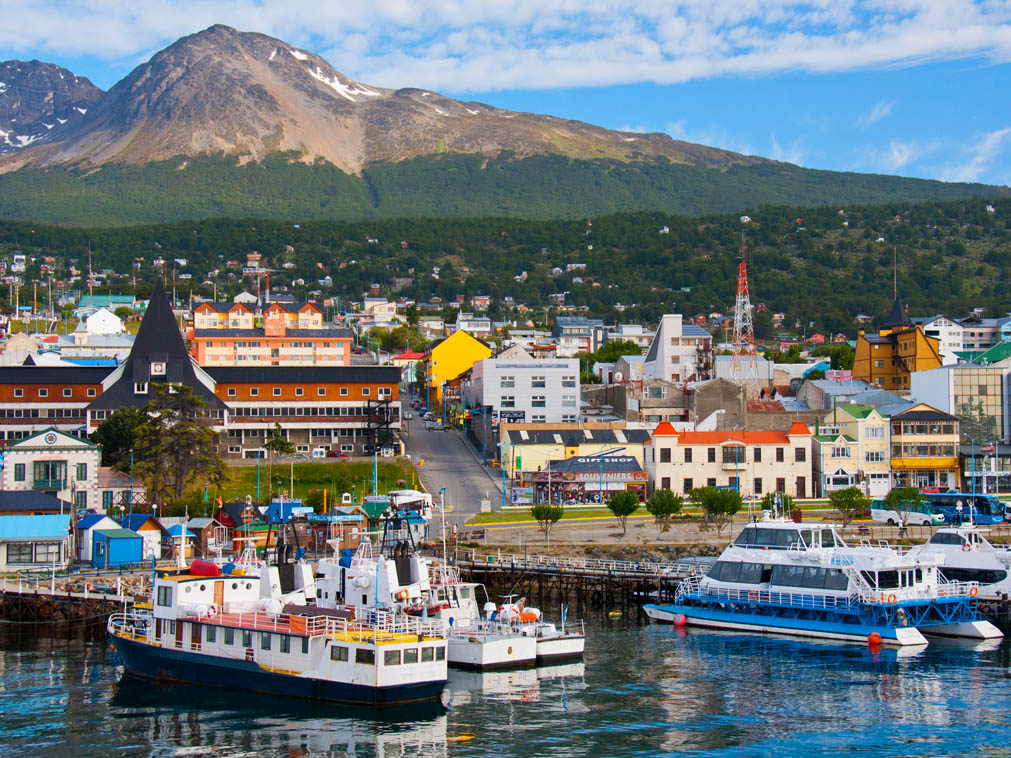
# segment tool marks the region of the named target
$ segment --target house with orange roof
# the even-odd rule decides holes
[[[738,488],[744,498],[760,498],[768,492],[782,492],[799,498],[812,497],[812,431],[804,422],[797,420],[785,431],[726,430],[722,431],[678,431],[670,423],[662,422],[655,428],[645,454],[646,464],[651,490],[664,489],[686,494],[698,487],[724,487]]]

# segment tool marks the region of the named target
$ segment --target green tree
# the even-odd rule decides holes
[[[898,487],[891,490],[884,499],[883,503],[886,509],[901,512],[911,507],[915,508],[922,505],[927,501],[917,487]]]
[[[627,529],[627,518],[635,512],[639,507],[639,499],[635,492],[626,490],[614,493],[608,500],[607,507],[617,520],[622,529],[622,537],[625,536]]]
[[[217,453],[218,435],[211,427],[203,399],[193,394],[192,389],[184,385],[156,384],[154,396],[144,410],[146,422],[138,428],[135,441],[135,472],[145,483],[149,491],[162,503],[179,499],[187,485],[223,464]]]
[[[131,453],[135,446],[138,429],[147,421],[147,417],[141,409],[127,406],[114,411],[90,435],[91,441],[102,446],[102,465],[114,467],[124,472],[129,472]]]
[[[274,428],[266,440],[264,446],[270,454],[268,457],[268,481],[272,481],[271,477],[272,471],[272,461],[275,456],[290,455],[295,452],[295,446],[284,435],[279,423],[275,422]]]
[[[564,513],[563,507],[559,505],[545,504],[537,504],[532,507],[530,511],[532,517],[537,521],[540,528],[550,544],[550,531],[554,524],[561,519]]]
[[[114,315],[125,321],[133,314],[133,310],[126,306],[118,306],[114,311]]]
[[[740,493],[732,489],[718,489],[710,487],[692,489],[691,494],[692,501],[700,506],[704,514],[704,520],[707,525],[716,526],[718,536],[722,533],[723,528],[732,523],[733,517],[741,508],[743,503]]]
[[[862,517],[866,509],[870,507],[871,501],[856,486],[830,492],[828,499],[830,503],[839,515],[843,528],[847,527],[856,517]]]
[[[645,504],[646,509],[653,516],[659,531],[666,532],[670,530],[670,521],[673,516],[681,512],[683,505],[683,498],[665,489],[661,489],[654,492]]]

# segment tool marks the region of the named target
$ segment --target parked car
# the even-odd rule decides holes
[[[330,450],[326,452],[326,458],[345,458],[349,456],[346,452],[342,452],[338,450]]]

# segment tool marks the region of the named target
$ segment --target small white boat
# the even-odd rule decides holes
[[[912,548],[907,554],[911,557],[924,556],[940,562],[939,569],[948,581],[969,581],[978,583],[980,596],[994,598],[1011,593],[1011,551],[994,546],[984,537],[986,530],[971,524],[965,524],[960,526],[946,527],[937,530],[926,543]]]

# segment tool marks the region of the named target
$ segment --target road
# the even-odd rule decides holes
[[[481,498],[488,496],[493,501],[501,498],[501,483],[486,472],[457,431],[426,431],[424,423],[412,410],[412,418],[407,421],[409,433],[404,437],[407,451],[415,465],[422,459],[424,464],[416,468],[427,491],[431,492],[437,505],[439,488],[446,488],[446,507],[453,506],[453,512],[447,515],[447,520],[461,525],[470,515],[479,512]]]

